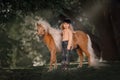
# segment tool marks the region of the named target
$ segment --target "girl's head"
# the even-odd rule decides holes
[[[63,19],[62,25],[61,23],[60,27],[62,30],[65,29],[69,29],[73,30],[73,28],[71,24],[71,20],[69,19],[65,19],[64,21]]]
[[[65,22],[63,24],[63,28],[66,29],[70,28],[70,24]]]
[[[64,23],[72,24],[70,23],[72,23],[70,19],[66,18],[68,19],[64,19],[63,22]]]

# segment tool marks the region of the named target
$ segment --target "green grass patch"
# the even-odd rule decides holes
[[[120,62],[110,62],[106,64],[108,64],[108,66],[102,67],[100,69],[88,68],[86,64],[83,64],[85,65],[81,68],[76,68],[77,66],[76,64],[74,65],[69,66],[69,70],[63,71],[62,69],[61,71],[60,65],[57,67],[59,68],[50,72],[46,71],[49,69],[44,66],[42,67],[36,67],[29,69],[1,69],[0,72],[0,80],[120,80],[120,75],[119,77],[120,71]]]

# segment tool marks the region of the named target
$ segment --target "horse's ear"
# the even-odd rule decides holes
[[[37,25],[38,26],[39,26],[38,22]]]
[[[40,26],[42,25],[37,23],[37,26],[41,27]]]

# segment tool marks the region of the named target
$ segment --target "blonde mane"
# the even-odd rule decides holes
[[[47,21],[40,19],[37,23],[42,25],[45,29],[46,32],[50,33],[54,40],[56,48],[59,50],[57,51],[61,51],[61,31],[59,29],[53,28],[51,26]]]

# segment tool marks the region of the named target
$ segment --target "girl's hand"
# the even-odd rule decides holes
[[[71,46],[67,46],[67,50],[71,50]]]

